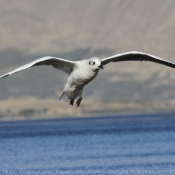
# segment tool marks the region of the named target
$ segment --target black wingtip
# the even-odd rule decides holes
[[[0,78],[4,78],[10,75],[8,74],[5,75],[0,77]]]

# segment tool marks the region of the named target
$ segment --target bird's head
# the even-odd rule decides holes
[[[95,57],[91,58],[89,60],[89,66],[91,70],[96,71],[100,69],[100,68],[103,69],[103,67],[101,63],[101,60],[99,58]]]

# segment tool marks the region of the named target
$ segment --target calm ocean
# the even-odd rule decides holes
[[[175,174],[175,114],[153,114],[151,115],[135,115],[127,116],[83,118],[50,120],[35,121],[1,122],[0,125],[0,174],[20,175],[25,174],[46,174],[72,174],[70,175],[97,174],[103,175],[112,174],[131,174],[135,175],[146,174],[159,174]]]

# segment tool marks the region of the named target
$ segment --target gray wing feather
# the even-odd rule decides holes
[[[175,68],[175,64],[171,62],[153,55],[141,52],[133,51],[129,52],[128,52],[112,56],[101,60],[102,61],[102,65],[105,65],[111,62],[115,62],[128,61],[147,61],[154,62],[156,63],[165,65],[170,67]]]
[[[36,66],[46,65],[50,65],[57,69],[59,69],[63,71],[68,74],[70,74],[74,68],[75,64],[75,61],[71,61],[59,58],[48,56],[46,57],[44,57],[36,60],[30,63],[16,69],[1,76],[0,77],[0,78],[4,78],[10,75],[18,72],[25,69]]]

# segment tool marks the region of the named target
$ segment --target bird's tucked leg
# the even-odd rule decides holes
[[[71,105],[73,106],[74,102],[74,99],[71,99],[70,104]]]
[[[82,96],[80,96],[76,103],[76,104],[78,108],[82,100]]]

